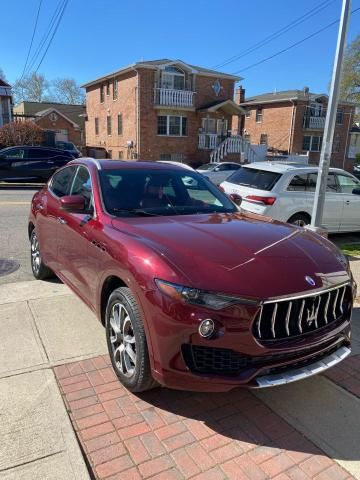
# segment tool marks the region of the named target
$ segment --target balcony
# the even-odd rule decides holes
[[[193,98],[195,92],[184,90],[173,89],[163,88],[154,88],[154,101],[155,105],[160,106],[169,106],[187,108],[193,108],[194,106]]]
[[[199,134],[198,149],[214,149],[219,145],[222,140],[222,136],[215,134],[211,134],[201,133],[202,134]]]
[[[323,116],[305,116],[304,118],[304,122],[303,127],[307,129],[319,130],[323,130],[324,129],[325,121],[325,117]]]

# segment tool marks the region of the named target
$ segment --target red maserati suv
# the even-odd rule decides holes
[[[73,160],[55,173],[46,186],[33,197],[28,227],[33,275],[39,280],[55,274],[65,283],[95,312],[105,328],[112,365],[121,382],[131,391],[143,391],[159,384],[178,389],[210,391],[226,391],[239,386],[262,387],[283,384],[315,374],[339,362],[350,353],[350,325],[353,300],[356,290],[346,257],[329,241],[305,229],[252,214],[245,214],[220,190],[200,174],[169,164],[97,160],[88,158]]]

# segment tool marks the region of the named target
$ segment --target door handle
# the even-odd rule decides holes
[[[60,217],[57,218],[57,219],[60,224],[67,224],[67,222],[64,218]]]
[[[346,203],[348,206],[350,204],[350,200],[347,200]]]

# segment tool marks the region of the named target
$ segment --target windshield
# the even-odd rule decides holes
[[[270,191],[275,185],[280,178],[281,174],[269,171],[243,167],[238,170],[229,177],[226,181],[235,184],[250,187],[261,190],[265,190]]]
[[[215,163],[210,163],[202,165],[196,170],[212,170],[219,164]]]
[[[110,213],[117,216],[142,216],[159,215],[163,216],[182,215],[201,213],[230,213],[238,211],[236,206],[221,192],[207,180],[195,172],[175,170],[133,169],[100,170],[100,180],[102,195],[106,210]]]
[[[75,147],[72,143],[66,142],[56,142],[56,146],[59,148],[64,149],[69,149],[74,150],[75,148]]]

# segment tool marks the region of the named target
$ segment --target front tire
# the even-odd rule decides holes
[[[299,213],[297,213],[290,218],[287,223],[293,224],[301,227],[305,227],[305,226],[310,224],[311,220],[310,217],[305,214]]]
[[[53,276],[53,272],[45,265],[42,259],[40,252],[39,242],[36,233],[35,229],[31,232],[30,240],[30,244],[31,248],[30,252],[31,256],[31,264],[32,272],[34,276],[37,280],[43,280]]]
[[[158,384],[152,379],[147,343],[143,324],[136,299],[129,288],[122,287],[115,290],[110,296],[107,304],[105,321],[107,342],[109,353],[113,368],[121,383],[129,390],[133,392],[141,392],[153,388]]]

